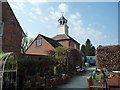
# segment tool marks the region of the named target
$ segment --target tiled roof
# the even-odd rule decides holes
[[[53,39],[40,34],[39,35],[41,36],[47,41],[55,48],[60,47],[58,46],[62,46],[57,40],[53,40]]]
[[[58,34],[60,35],[55,35],[57,36],[53,37],[54,40],[61,41],[67,40],[71,40],[79,44],[81,43],[79,43],[71,37],[69,35],[63,34]]]

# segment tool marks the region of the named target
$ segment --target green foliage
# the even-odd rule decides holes
[[[65,58],[67,54],[66,49],[68,48],[66,47],[57,47],[55,50],[55,55],[54,53],[55,60],[59,61],[63,61]]]
[[[26,49],[29,47],[29,44],[30,46],[33,41],[33,38],[23,37],[21,47],[21,53],[24,54],[25,54]]]
[[[7,63],[6,61],[5,69],[7,70],[16,69],[16,61],[14,56],[12,55],[11,54],[8,58]]]
[[[27,75],[35,75],[38,71],[39,73],[40,66],[39,68],[40,61],[33,59],[30,58],[30,57],[26,57],[24,58],[18,59],[18,75],[24,76]]]
[[[34,76],[38,73],[40,73],[40,68],[41,70],[40,65],[40,61],[36,59],[34,59],[28,56],[27,56],[23,58],[19,58],[18,61],[18,79],[17,77],[18,81],[18,86],[20,89],[18,90],[22,90],[23,86],[25,86],[26,83],[29,87],[29,83],[27,82],[26,81],[28,77],[31,77],[30,79],[34,79],[32,78]]]
[[[55,50],[55,55],[54,53],[55,61],[59,62],[58,63],[58,67],[59,66],[57,70],[59,73],[63,73],[63,71],[66,72],[74,72],[75,71],[75,67],[78,65],[81,65],[81,58],[80,51],[77,50],[77,49],[65,47],[57,47]]]
[[[90,52],[91,56],[95,56],[95,47],[93,45],[91,48],[91,54]]]
[[[87,39],[86,43],[84,43],[86,44],[81,46],[81,51],[87,56],[95,56],[95,48],[96,47],[92,46],[90,39]]]
[[[82,51],[85,55],[85,45],[82,45],[81,48],[81,53]]]
[[[41,57],[43,58],[39,61],[42,62],[48,62],[50,66],[52,63],[54,66],[54,62],[55,58],[54,55],[49,55],[51,56],[47,56]]]
[[[0,55],[6,54],[8,52],[0,52]]]
[[[88,38],[86,42],[86,47],[85,52],[86,56],[89,56],[90,55],[91,43],[91,42]]]
[[[77,66],[81,66],[82,64],[82,60],[81,62],[82,58],[80,53],[81,52],[76,49],[72,48],[68,48],[67,51],[67,59],[69,64],[69,68],[70,72],[75,71],[75,67]]]

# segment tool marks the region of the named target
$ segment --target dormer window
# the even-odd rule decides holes
[[[36,40],[36,46],[41,46],[42,44],[42,38],[40,38]]]

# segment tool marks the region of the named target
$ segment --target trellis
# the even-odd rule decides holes
[[[12,53],[5,53],[0,55],[0,90],[4,90],[2,89],[7,90],[16,90],[17,88],[17,59],[15,53],[11,52]]]

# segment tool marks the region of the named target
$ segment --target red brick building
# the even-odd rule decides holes
[[[30,45],[26,51],[26,54],[30,54],[43,55],[48,55],[49,53],[49,51],[54,50],[56,47],[61,46],[67,47],[74,48],[78,50],[80,50],[80,44],[78,42],[68,35],[68,30],[67,21],[62,15],[61,17],[58,21],[58,28],[57,26],[58,31],[58,35],[54,36],[56,37],[50,38],[39,34],[35,39],[31,45]]]
[[[21,44],[23,36],[25,36],[25,35],[17,19],[16,18],[16,17],[13,12],[8,2],[0,2],[0,52],[14,52],[18,55],[22,54],[21,53]]]
[[[55,40],[56,40],[65,47],[75,48],[76,49],[80,50],[80,44],[75,40],[68,35],[64,34],[59,34],[61,35],[56,35],[56,36],[52,38]]]
[[[26,54],[30,54],[41,55],[48,55],[50,51],[55,49],[56,47],[61,46],[63,46],[59,43],[57,43],[59,42],[48,37],[44,36],[40,34],[35,38],[35,39],[31,45],[30,45],[26,51]]]

